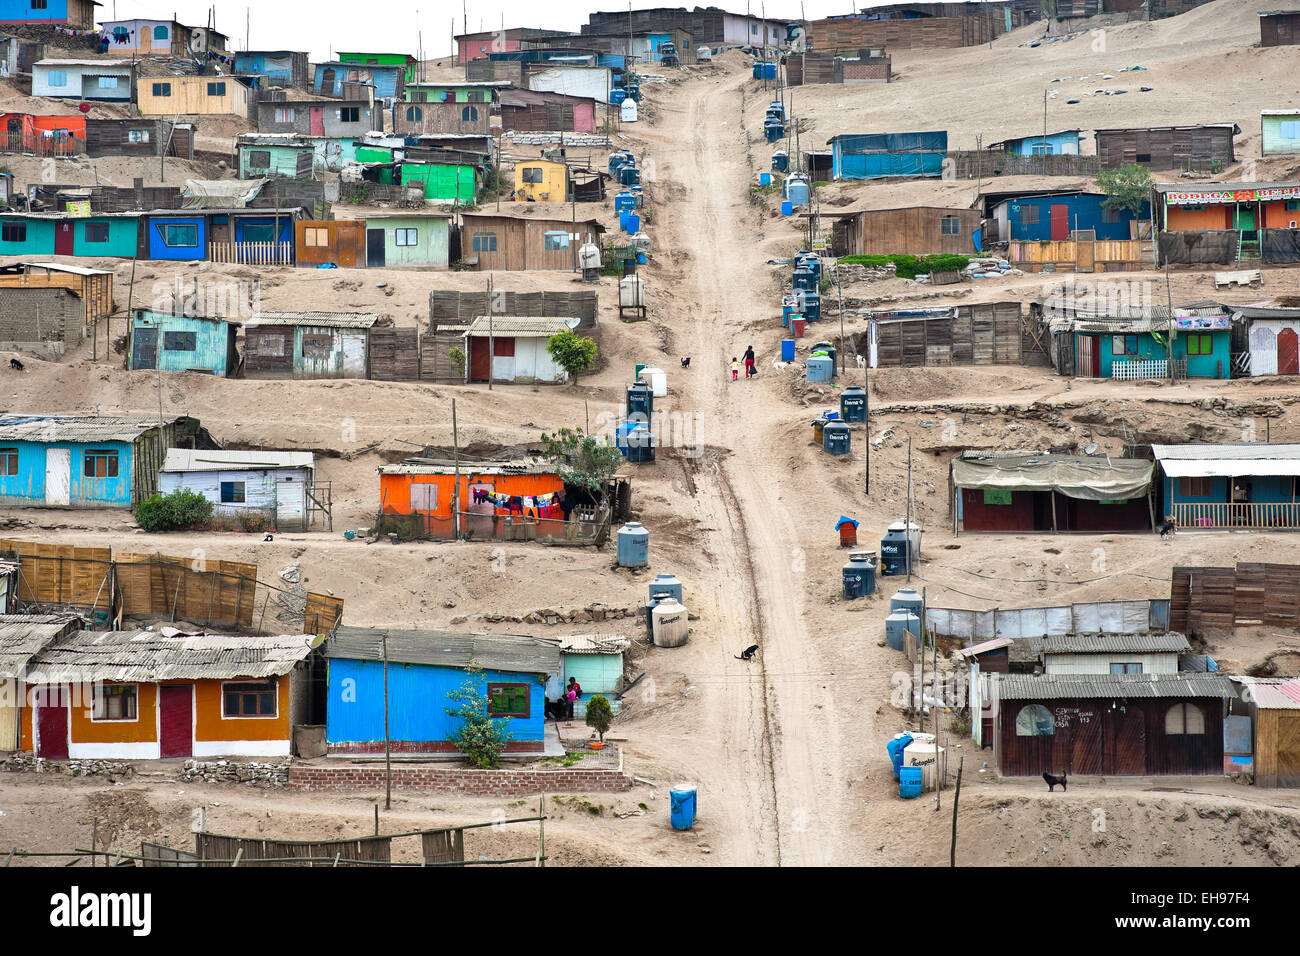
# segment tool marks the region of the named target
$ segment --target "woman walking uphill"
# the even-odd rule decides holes
[[[751,344],[744,353],[743,362],[744,360],[746,378],[748,379],[756,374],[756,361],[754,349]]]

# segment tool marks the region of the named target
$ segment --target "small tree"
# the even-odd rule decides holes
[[[1115,169],[1101,169],[1096,178],[1096,185],[1105,195],[1102,205],[1111,209],[1129,212],[1135,218],[1140,214],[1143,204],[1149,201],[1155,181],[1146,168],[1135,164],[1128,164]]]
[[[613,715],[608,699],[601,695],[595,695],[588,701],[587,705],[585,723],[599,734],[601,743],[603,743],[605,734],[610,728],[613,719]]]
[[[621,452],[606,440],[600,440],[577,429],[562,428],[558,433],[550,435],[544,433],[541,437],[546,446],[540,456],[555,468],[557,474],[566,484],[582,488],[596,495],[604,502],[608,479],[625,463]]]
[[[594,366],[597,354],[597,346],[593,339],[578,335],[569,329],[549,337],[547,344],[547,350],[556,363],[575,379],[579,373],[587,371]]]
[[[459,347],[453,346],[448,349],[448,355],[449,359],[457,373],[458,377],[463,378],[465,374],[466,362],[467,359],[465,351]]]
[[[213,503],[200,494],[187,489],[175,490],[167,495],[155,494],[139,502],[135,507],[136,520],[144,530],[150,532],[159,532],[204,527],[210,522],[213,516]]]
[[[471,660],[466,679],[459,688],[448,692],[447,697],[455,706],[446,708],[446,713],[458,721],[458,726],[452,737],[453,744],[473,765],[482,769],[496,769],[499,765],[499,759],[511,737],[506,718],[492,718],[488,712],[488,700],[481,689],[484,679],[482,672]]]

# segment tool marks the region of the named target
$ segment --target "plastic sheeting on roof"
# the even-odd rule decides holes
[[[964,489],[998,489],[1016,491],[1055,491],[1071,498],[1094,501],[1130,499],[1147,495],[1154,468],[1154,462],[1130,459],[1089,458],[1059,455],[1033,456],[954,460],[952,467],[954,485]]]
[[[244,208],[258,195],[269,180],[263,178],[246,180],[187,180],[181,192],[181,208],[211,208],[224,209]]]

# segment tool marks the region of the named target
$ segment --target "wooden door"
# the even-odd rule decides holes
[[[310,134],[314,136],[324,136],[323,107],[310,107]]]
[[[1050,240],[1055,241],[1065,240],[1069,238],[1069,207],[1065,204],[1051,204],[1050,209]]]
[[[1076,242],[1076,256],[1075,271],[1082,273],[1091,273],[1095,271],[1095,242],[1081,240]]]
[[[1277,340],[1278,366],[1278,374],[1286,374],[1293,375],[1300,374],[1300,340],[1295,329],[1285,328],[1278,333]]]
[[[383,267],[385,263],[385,233],[383,229],[368,229],[366,234],[367,238],[367,267]]]
[[[159,688],[160,728],[160,756],[164,758],[173,757],[188,757],[193,755],[193,684],[163,685]]]
[[[1276,753],[1276,786],[1293,788],[1300,787],[1300,713],[1293,711],[1277,710]]]
[[[55,255],[70,256],[74,255],[74,236],[75,222],[64,221],[57,224],[55,239]]]
[[[36,719],[36,753],[38,757],[67,760],[69,756],[68,723],[68,712],[66,688],[61,685],[43,688],[37,692]]]
[[[337,263],[340,267],[349,268],[357,267],[358,261],[359,232],[360,228],[357,224],[339,222],[336,228],[336,235],[335,248]]]
[[[1096,340],[1094,336],[1088,335],[1076,335],[1077,343],[1075,377],[1086,378],[1096,378],[1094,357]]]
[[[1110,766],[1109,772],[1118,775],[1142,775],[1146,773],[1146,732],[1144,711],[1128,703],[1123,710],[1118,708],[1108,713],[1113,733],[1113,749],[1108,762]]]
[[[487,338],[478,337],[467,339],[470,343],[470,380],[475,381],[488,381],[491,369],[491,352]]]

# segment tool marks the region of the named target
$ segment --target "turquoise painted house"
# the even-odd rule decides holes
[[[73,240],[73,256],[131,258],[135,257],[139,248],[141,217],[137,214],[126,216],[94,216],[72,220]]]
[[[1180,529],[1212,528],[1265,529],[1300,528],[1300,444],[1245,443],[1152,445],[1152,453],[1158,467],[1164,514],[1172,518]]]
[[[1001,151],[1007,154],[1019,156],[1062,155],[1079,155],[1083,134],[1079,128],[1050,133],[1025,136],[989,144],[988,149]]]
[[[98,214],[90,216],[76,216],[64,213],[14,213],[0,216],[0,255],[75,256],[133,258],[139,249],[140,214]]]
[[[157,490],[157,477],[168,448],[193,444],[205,434],[196,419],[179,418],[160,425],[158,419],[7,415],[0,417],[0,505],[14,507],[129,508]]]
[[[1130,380],[1169,377],[1169,341],[1171,324],[1174,332],[1172,355],[1181,373],[1184,366],[1186,378],[1231,378],[1231,316],[1227,314],[1205,315],[1187,315],[1176,313],[1172,321],[1167,317],[1110,318],[1106,317],[1052,321],[1053,331],[1059,333],[1064,326],[1072,340],[1073,373],[1080,378],[1111,378]],[[1069,374],[1068,363],[1062,363],[1058,358],[1058,368]]]
[[[367,267],[417,267],[441,269],[449,269],[450,241],[450,217],[446,214],[398,214],[366,217]]]
[[[545,749],[545,689],[548,679],[557,679],[562,666],[557,646],[525,636],[476,634],[425,630],[385,630],[340,626],[326,644],[327,669],[326,742],[331,754],[383,754],[385,747],[385,650],[387,655],[388,734],[394,754],[448,753],[456,750],[453,738],[461,721],[447,712],[460,706],[447,696],[470,681],[481,696],[487,715],[506,724],[510,735],[506,753],[539,753]]]
[[[1262,140],[1261,151],[1263,155],[1300,153],[1300,108],[1279,110],[1267,110],[1261,111]]]
[[[157,369],[170,372],[196,372],[225,377],[233,373],[238,365],[236,342],[239,323],[217,318],[156,313],[147,309],[137,309],[132,316],[129,343],[128,368],[133,371]]]
[[[317,164],[315,144],[308,140],[300,140],[293,134],[248,134],[238,137],[236,144],[238,159],[238,176],[242,179],[255,179],[275,177],[303,179],[314,179]]]

